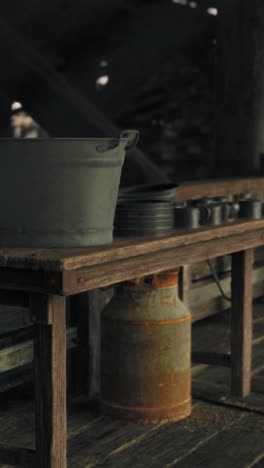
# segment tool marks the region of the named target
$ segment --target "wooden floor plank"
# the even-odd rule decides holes
[[[145,468],[147,466],[158,468],[162,467],[179,457],[183,457],[192,450],[197,450],[201,444],[209,443],[209,440],[225,428],[238,425],[249,414],[242,411],[238,411],[227,407],[198,402],[195,406],[191,416],[185,420],[178,423],[158,426],[154,425],[139,425],[111,419],[93,414],[83,407],[71,407],[69,419],[69,468],[91,468],[97,466],[108,468],[127,467]],[[33,422],[32,403],[16,401],[12,406],[10,402],[6,409],[2,408],[0,415],[0,440],[10,444],[29,447],[32,435],[30,428]],[[1,468],[6,466],[0,464]]]
[[[194,373],[193,394],[202,399],[194,404],[192,416],[178,423],[163,425],[138,425],[108,418],[89,408],[86,400],[70,398],[68,402],[68,424],[69,468],[131,468],[141,468],[146,467],[157,468],[173,466],[188,468],[197,466],[196,461],[203,468],[259,468],[264,466],[263,418],[264,410],[264,402],[263,393],[255,393],[244,399],[231,398],[229,392],[229,368],[199,365]],[[14,390],[0,395],[0,443],[23,448],[34,449],[33,430],[34,425],[33,404],[29,397]],[[194,342],[204,346],[206,336],[216,346],[216,350],[220,349],[229,319],[224,313],[221,317],[215,317],[208,329],[207,320],[195,325]],[[264,342],[254,346],[253,365],[260,372],[255,375],[264,376]],[[238,465],[232,450],[234,445],[237,454],[241,452],[243,457],[243,464]],[[261,306],[255,318],[256,323],[262,324]],[[5,464],[0,462],[0,468],[12,468]],[[215,465],[216,457],[219,457],[219,465]],[[242,430],[241,441],[239,445],[239,437]]]
[[[88,464],[84,458],[82,464],[78,464],[79,468],[99,466],[105,468],[129,467],[142,468],[148,467],[157,468],[163,467],[177,457],[182,456],[188,451],[199,445],[202,441],[207,440],[219,432],[224,427],[228,427],[241,419],[245,416],[236,411],[232,411],[229,409],[198,403],[195,407],[191,416],[183,421],[176,423],[162,425],[157,431],[149,432],[147,436],[141,439],[135,441],[129,445],[120,446],[118,450],[112,449],[104,458],[100,457],[95,464]],[[70,468],[78,465],[70,464]]]
[[[202,468],[245,468],[251,466],[251,463],[255,461],[257,457],[262,456],[264,447],[264,430],[263,417],[252,414],[247,415],[234,426],[225,428],[216,435],[207,441],[194,451],[180,460],[177,459],[172,463],[163,466],[167,468],[175,466],[178,468],[192,468],[198,466]]]
[[[128,423],[126,421],[114,420],[106,417],[99,421],[92,431],[83,432],[77,436],[69,440],[68,445],[68,451],[69,459],[68,464],[69,468],[92,466],[95,466],[100,459],[106,456],[110,451],[119,451],[121,446],[122,447],[134,445],[136,441],[143,440],[148,437],[150,433],[158,433],[160,426],[158,425],[144,425]]]

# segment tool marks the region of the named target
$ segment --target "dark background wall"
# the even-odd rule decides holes
[[[107,2],[102,0],[89,2],[78,0],[73,7],[69,1],[48,2],[45,6],[30,1],[26,12],[17,1],[12,9],[7,4],[3,7],[2,15],[0,56],[5,60],[8,73],[0,78],[0,84],[4,96],[2,108],[2,137],[6,132],[6,108],[14,101],[22,102],[25,111],[31,115],[40,126],[37,135],[62,136],[101,136],[117,134],[120,128],[135,128],[140,129],[141,137],[139,146],[149,158],[161,168],[160,172],[175,180],[204,178],[211,175],[213,164],[215,36],[217,20],[215,3],[207,0],[121,1]],[[22,114],[16,110],[17,117],[13,121],[13,127],[24,127],[20,133],[16,130],[17,135],[34,137],[34,129],[29,119],[22,119]],[[126,172],[141,172],[131,163],[124,167]],[[9,47],[2,47],[8,38]]]

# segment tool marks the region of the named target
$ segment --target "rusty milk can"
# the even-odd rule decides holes
[[[191,411],[191,326],[190,313],[178,296],[178,269],[164,272],[122,283],[116,287],[114,296],[102,313],[101,330],[101,399],[103,408],[106,413],[114,416],[145,423],[177,421],[188,416]]]

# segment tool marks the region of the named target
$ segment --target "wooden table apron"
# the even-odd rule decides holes
[[[250,392],[251,348],[252,342],[252,284],[253,248],[264,244],[264,220],[241,222],[215,228],[206,228],[190,233],[178,231],[167,237],[156,239],[134,239],[116,240],[112,245],[94,248],[72,249],[0,249],[0,303],[8,303],[29,305],[35,324],[34,355],[36,415],[36,451],[0,447],[0,459],[4,462],[19,463],[25,466],[37,466],[41,468],[65,468],[67,464],[66,457],[66,440],[67,436],[66,413],[66,296],[109,285],[129,279],[227,254],[232,254],[232,306],[231,355],[231,390],[234,395],[245,396]]]

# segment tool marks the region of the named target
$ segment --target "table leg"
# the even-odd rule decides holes
[[[251,366],[252,344],[252,277],[254,253],[254,249],[250,249],[232,254],[232,306],[231,329],[231,393],[236,396],[244,397],[250,394],[251,386]]]
[[[66,453],[67,426],[66,413],[66,301],[65,297],[54,295],[41,295],[33,294],[30,301],[31,310],[35,324],[34,356],[35,378],[35,399],[36,429],[36,456],[38,468],[66,468],[67,464]]]

